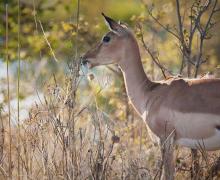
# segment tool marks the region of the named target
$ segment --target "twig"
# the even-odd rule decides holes
[[[39,23],[44,36],[44,38],[48,46],[55,61],[58,62],[58,59],[57,59],[53,50],[50,44],[50,43],[47,38],[44,30],[42,24],[40,20],[38,20]]]
[[[146,44],[143,37],[143,32],[140,24],[138,24],[138,29],[139,27],[141,37],[141,41],[145,50],[148,52],[151,57],[151,58],[155,64],[159,67],[165,79],[166,77],[165,72],[167,72],[171,75],[173,75],[172,72],[171,72],[166,68],[160,64],[159,59],[155,57]]]
[[[168,32],[172,35],[179,40],[180,38],[176,33],[170,30],[168,26],[164,26],[155,16],[153,16],[152,12],[147,6],[146,8],[148,13],[153,20],[165,30]]]
[[[191,23],[190,27],[191,26],[190,30],[189,43],[189,47],[191,48],[193,38],[194,34],[200,23],[200,21],[201,17],[206,10],[207,10],[211,3],[211,2],[212,1],[208,0],[208,3],[207,2],[207,1],[206,1],[204,6],[202,10],[199,11],[199,13],[196,18],[195,23],[193,28],[192,25],[193,27],[192,22],[192,16],[191,19]],[[192,15],[192,10],[194,6],[194,3],[191,8],[191,17]]]
[[[175,136],[175,131],[177,130],[173,129],[171,132],[166,138],[163,143],[162,145],[161,143],[161,147],[164,148],[165,144],[168,142],[169,142],[170,139]]]
[[[33,13],[35,26],[37,32],[38,32],[37,29],[38,31],[37,19],[36,14],[37,14],[35,6],[35,0],[32,0],[33,6]]]
[[[0,171],[2,175],[3,175],[6,180],[8,176],[8,174],[7,173],[1,165],[0,166]]]
[[[185,45],[184,38],[183,30],[183,26],[181,17],[180,10],[179,0],[176,0],[176,7],[178,20],[179,30],[179,34],[180,40],[182,45]]]
[[[202,62],[203,48],[204,41],[206,37],[210,23],[211,23],[211,20],[215,12],[215,9],[217,4],[217,0],[215,0],[211,13],[207,22],[203,31],[202,29],[198,32],[200,32],[200,41],[199,54],[197,55],[197,59],[195,65],[196,63],[195,68],[196,68],[195,71],[194,77],[197,77],[199,68],[203,61]],[[209,6],[209,5],[211,1],[210,0],[207,6]],[[207,10],[207,8],[204,9]]]
[[[179,38],[180,42],[180,46],[183,47],[179,49],[183,52],[182,61],[182,63],[180,69],[180,73],[182,73],[183,67],[185,61],[185,57],[187,57],[187,73],[189,78],[190,72],[190,66],[189,62],[190,58],[189,58],[190,56],[189,55],[191,52],[187,46],[184,36],[183,29],[184,29],[183,24],[181,17],[180,8],[179,0],[176,0],[176,9],[178,20],[179,32],[180,40]]]
[[[211,22],[211,20],[213,16],[216,11],[215,10],[218,0],[215,0],[215,2],[213,6],[212,11],[207,22],[205,27],[203,31],[202,37],[205,38],[206,34],[207,36],[207,31],[209,26]]]

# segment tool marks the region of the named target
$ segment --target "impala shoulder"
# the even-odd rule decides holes
[[[173,80],[168,84],[171,89],[177,89],[187,87],[189,86],[188,82],[183,79],[175,79]]]
[[[184,84],[185,86],[187,83],[188,82],[184,79],[180,77],[170,77],[168,78],[159,82],[162,84],[171,86],[170,85]]]
[[[174,79],[171,83],[171,85],[187,85],[188,84],[184,79],[180,78],[181,79]]]

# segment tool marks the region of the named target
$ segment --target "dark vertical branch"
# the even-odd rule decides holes
[[[79,25],[80,5],[80,0],[77,0],[76,20],[76,30],[75,49],[75,56],[73,59],[70,69],[71,74],[70,75],[70,87],[68,96],[69,106],[68,112],[69,116],[69,131],[70,153],[70,157],[71,161],[70,162],[72,167],[74,167],[70,169],[70,173],[71,179],[76,179],[77,175],[79,171],[77,155],[75,131],[75,115],[76,107],[75,109],[76,101],[76,92],[78,87],[79,73],[79,68],[80,63],[78,59],[78,35]]]
[[[191,168],[192,166],[191,173],[191,179],[198,179],[198,175],[200,167],[199,166],[199,161],[198,150],[194,149],[191,149],[192,161],[192,163]]]
[[[194,77],[197,77],[200,65],[203,63],[202,59],[203,51],[203,47],[204,41],[206,38],[207,34],[209,30],[209,28],[211,25],[211,21],[215,12],[217,11],[215,10],[218,0],[215,0],[211,13],[205,26],[204,31],[201,26],[199,30],[200,36],[200,42],[199,55],[198,53],[195,65],[195,72]]]
[[[181,74],[182,72],[184,63],[186,62],[187,66],[187,76],[190,77],[191,65],[189,61],[191,54],[190,56],[191,52],[191,49],[188,48],[185,40],[184,33],[184,26],[182,20],[182,18],[180,10],[180,5],[179,0],[176,0],[176,8],[178,21],[179,33],[181,49],[183,53],[181,66],[180,71]]]
[[[180,8],[179,0],[176,0],[176,6],[178,21],[179,31],[179,35],[182,46],[183,44],[183,49],[185,45],[184,38],[183,29],[183,25],[181,17]]]
[[[184,55],[182,53],[181,66],[179,72],[180,76],[182,74],[184,67],[184,62],[185,64],[184,59]]]

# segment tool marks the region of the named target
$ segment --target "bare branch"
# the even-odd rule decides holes
[[[166,77],[165,72],[167,72],[171,75],[173,75],[173,73],[169,70],[163,66],[161,64],[158,58],[154,56],[150,49],[149,48],[146,44],[143,37],[143,32],[142,28],[140,24],[136,24],[138,25],[139,32],[140,30],[141,41],[145,50],[148,52],[151,57],[153,61],[160,69],[165,79]]]
[[[58,59],[57,59],[53,50],[50,43],[47,38],[44,30],[42,24],[40,20],[39,19],[39,23],[44,36],[44,38],[48,46],[55,61],[58,62]]]
[[[170,30],[169,26],[166,26],[161,23],[154,15],[153,17],[152,11],[148,8],[146,8],[148,12],[148,13],[153,20],[165,30],[179,40],[180,39],[178,35],[174,32]]]
[[[183,26],[182,22],[181,17],[180,11],[179,0],[176,0],[177,15],[178,19],[179,31],[180,40],[183,46],[184,45],[185,45],[184,41]]]
[[[202,28],[198,29],[200,33],[200,42],[199,53],[197,57],[197,59],[195,65],[195,73],[194,77],[197,77],[199,68],[200,66],[203,62],[202,58],[203,52],[203,47],[204,41],[206,37],[211,23],[211,18],[212,20],[213,15],[215,12],[215,10],[217,3],[218,0],[215,0],[211,13],[205,26],[204,31]]]
[[[191,48],[193,37],[196,30],[200,24],[201,17],[206,10],[207,10],[211,3],[211,0],[209,0],[205,2],[205,6],[204,4],[202,11],[201,9],[200,11],[197,17],[196,16],[194,27],[192,27],[192,21],[191,23],[191,27],[189,41],[189,48]],[[191,17],[192,15],[192,10],[194,6],[194,3],[191,8]]]
[[[204,39],[207,34],[207,31],[209,26],[211,22],[211,20],[213,16],[213,15],[215,12],[215,10],[217,3],[218,0],[215,0],[215,2],[211,13],[208,20],[204,29],[204,31],[202,35],[203,35],[203,37]]]
[[[209,30],[216,24],[212,22],[212,21],[214,13],[219,12],[220,8],[218,7],[217,9],[218,0],[212,0],[200,1],[194,0],[191,6],[189,11],[191,12],[190,17],[190,28],[187,32],[185,28],[184,30],[184,22],[183,24],[185,13],[181,15],[181,7],[180,0],[176,0],[177,25],[178,28],[174,29],[174,30],[169,27],[169,25],[164,25],[160,22],[158,18],[154,16],[152,12],[152,8],[146,6],[148,13],[153,20],[165,30],[179,40],[179,47],[182,54],[182,63],[180,68],[180,72],[182,72],[184,67],[184,63],[188,64],[187,65],[187,72],[188,76],[191,76],[191,66],[192,64],[195,68],[195,74],[193,75],[197,76],[198,70],[201,64],[202,64],[207,61],[202,59],[203,53],[203,48],[204,40],[208,39],[209,37]],[[197,31],[200,33],[200,41],[198,49],[198,52],[196,56],[192,57],[192,48],[193,40]],[[161,68],[161,65],[157,59],[144,42],[143,39],[141,39],[145,49],[150,55],[152,59],[156,64],[157,66]],[[209,11],[209,9],[210,9],[210,11],[208,19],[205,25],[204,26],[201,22],[201,18],[205,15],[204,14]],[[212,8],[211,10],[210,8],[211,6]],[[161,69],[164,70],[164,68]],[[143,0],[142,1],[144,4]]]

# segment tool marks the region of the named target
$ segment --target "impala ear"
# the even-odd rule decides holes
[[[124,29],[121,25],[111,18],[107,16],[103,13],[102,14],[103,18],[104,17],[107,24],[111,30],[116,32],[119,33],[124,31]]]

